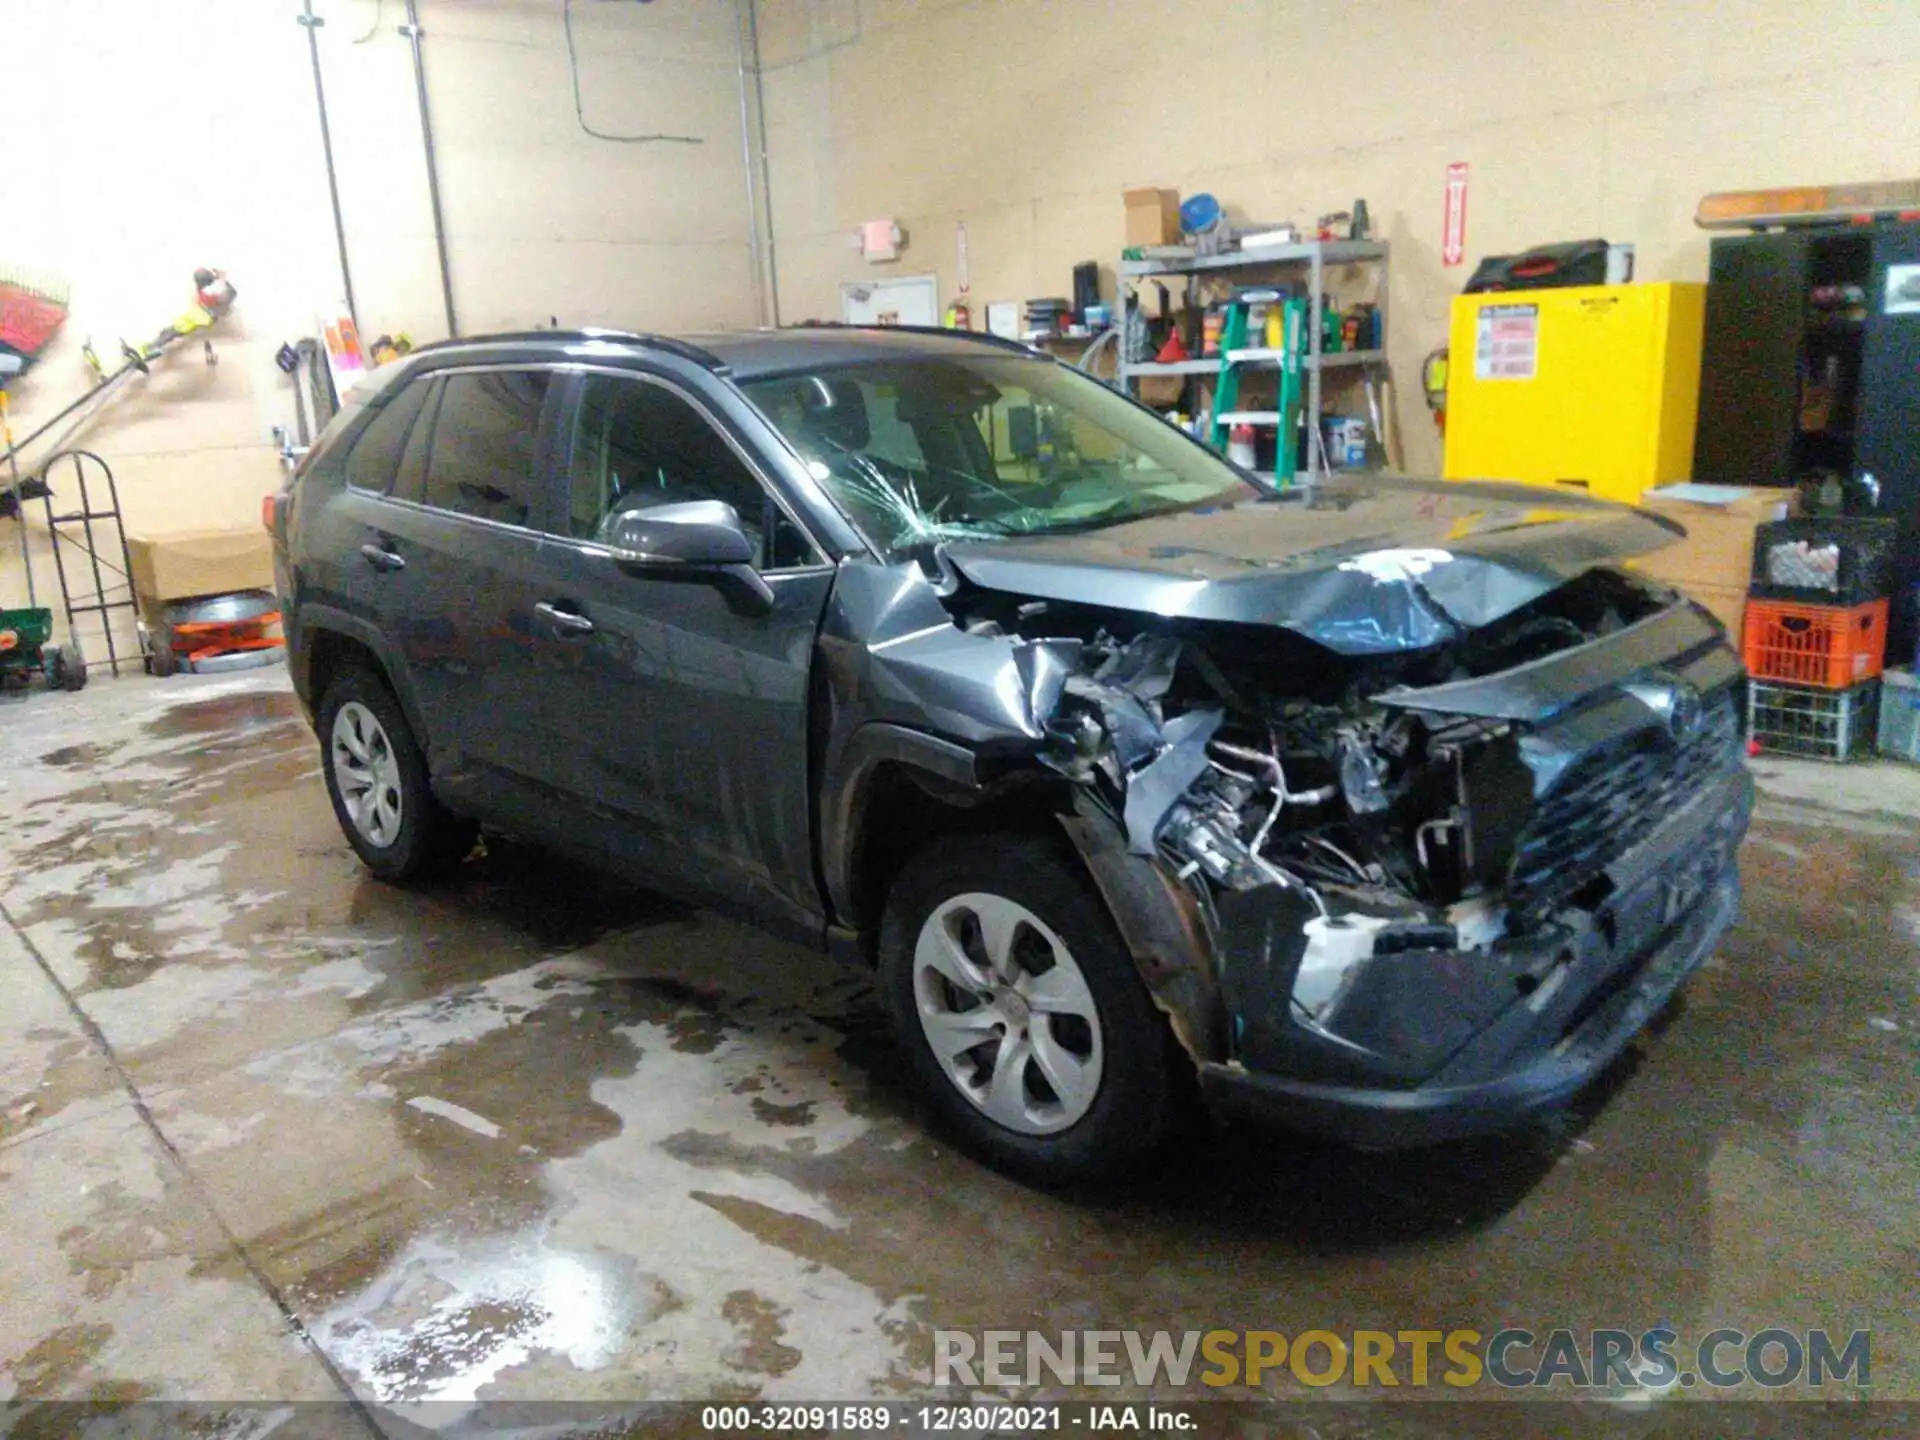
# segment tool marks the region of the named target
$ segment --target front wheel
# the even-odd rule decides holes
[[[460,861],[473,846],[475,827],[447,812],[431,794],[425,761],[397,701],[383,680],[364,669],[345,669],[326,689],[317,714],[327,788],[340,827],[364,863],[381,879],[401,881],[438,871]]]
[[[1103,1178],[1136,1167],[1163,1146],[1176,1116],[1175,1058],[1169,1035],[1101,901],[1065,848],[1035,837],[1004,835],[942,842],[910,860],[891,891],[881,935],[880,982],[907,1059],[932,1108],[968,1149],[999,1169],[1041,1182],[1072,1183]]]

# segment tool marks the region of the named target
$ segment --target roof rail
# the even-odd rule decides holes
[[[990,333],[955,329],[939,326],[907,325],[861,325],[840,321],[818,321],[781,327],[787,331],[814,329],[852,329],[934,336],[991,345],[1003,349],[1010,349],[1027,356],[1054,359],[1048,352],[1026,342]]]
[[[719,374],[727,373],[728,367],[722,359],[703,347],[672,337],[649,333],[590,327],[578,329],[553,329],[500,332],[435,342],[415,349],[415,354],[457,347],[496,344],[522,344],[541,341],[582,342],[601,341],[629,344],[677,356]]]

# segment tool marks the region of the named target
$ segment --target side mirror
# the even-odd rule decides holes
[[[756,557],[756,545],[747,535],[733,507],[719,500],[672,503],[613,512],[601,523],[596,539],[623,568],[650,570],[750,565]]]
[[[745,530],[734,508],[722,501],[708,500],[671,503],[616,512],[603,519],[595,538],[620,568],[636,573],[706,579],[722,587],[730,605],[747,613],[765,614],[774,606],[774,593],[754,567],[758,546]]]

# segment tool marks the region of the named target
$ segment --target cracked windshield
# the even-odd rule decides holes
[[[1087,529],[1153,514],[1257,497],[1261,492],[1218,458],[1103,386],[1062,366],[1011,357],[969,358],[841,367],[759,381],[743,387],[879,549],[895,554],[945,540]]]

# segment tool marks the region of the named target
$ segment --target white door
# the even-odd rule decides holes
[[[847,324],[869,326],[903,325],[933,327],[940,323],[937,276],[928,275],[842,284],[842,321]]]

